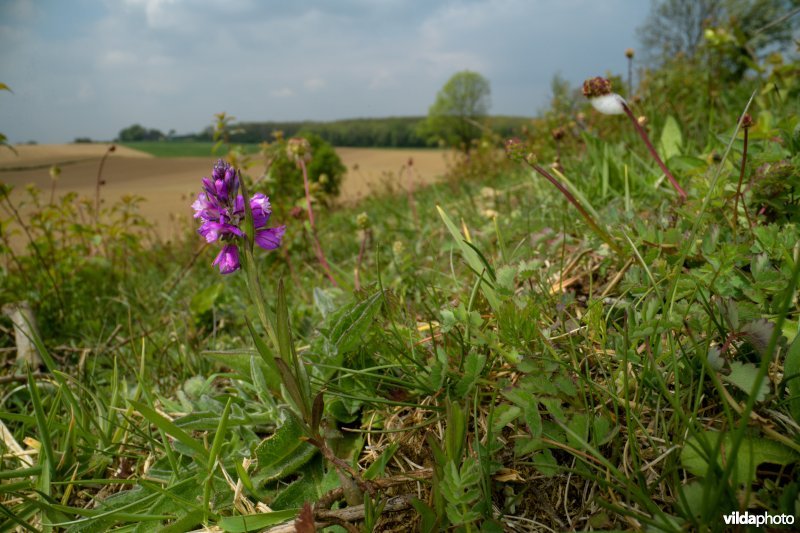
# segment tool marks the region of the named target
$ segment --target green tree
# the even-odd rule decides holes
[[[466,70],[454,74],[438,93],[435,102],[429,109],[427,120],[422,123],[422,134],[430,139],[436,140],[440,139],[452,146],[458,146],[466,152],[469,151],[473,140],[480,138],[482,132],[480,123],[488,113],[490,102],[490,82],[480,74],[476,72]]]
[[[677,57],[692,60],[708,59],[726,71],[721,73],[732,81],[740,80],[748,68],[756,68],[760,58],[767,53],[788,47],[792,41],[793,18],[799,13],[800,0],[654,0],[648,18],[638,30],[639,36],[647,55],[662,65]],[[704,55],[708,50],[712,55]]]
[[[162,132],[156,129],[149,129],[145,128],[139,124],[135,124],[120,131],[118,138],[119,142],[156,141],[163,140],[165,136]]]

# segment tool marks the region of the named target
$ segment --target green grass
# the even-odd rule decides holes
[[[121,143],[123,146],[142,151],[157,157],[206,157],[212,154],[212,150],[215,143],[211,142],[195,141],[141,141],[137,142],[131,142]],[[251,154],[257,153],[259,149],[259,144],[249,144],[243,145],[246,153]]]
[[[724,531],[723,513],[738,511],[795,514],[800,492],[800,337],[798,200],[800,147],[795,79],[768,78],[782,90],[760,93],[749,110],[761,114],[750,134],[744,196],[736,202],[744,137],[731,126],[746,108],[755,80],[728,87],[711,124],[681,106],[702,102],[706,84],[681,76],[671,85],[643,95],[654,143],[670,147],[666,160],[690,196],[681,204],[626,121],[587,113],[587,131],[570,130],[557,147],[548,135],[523,140],[544,167],[557,152],[570,188],[615,246],[606,244],[547,180],[498,156],[498,138],[454,162],[449,180],[415,192],[416,217],[404,196],[373,197],[351,209],[316,210],[320,239],[339,286],[333,286],[321,272],[304,221],[288,216],[293,203],[271,195],[274,222],[289,225],[279,253],[257,250],[247,269],[223,278],[211,266],[217,246],[204,247],[193,230],[178,243],[143,245],[146,226],[129,208],[104,211],[97,227],[68,198],[53,206],[34,198],[27,226],[34,243],[28,254],[10,256],[0,276],[3,301],[27,298],[35,304],[43,339],[37,342],[49,374],[17,373],[0,385],[0,418],[23,448],[39,443],[33,463],[6,455],[0,461],[0,531],[28,522],[78,531],[169,528],[180,532],[215,525],[226,531],[257,530],[323,509],[301,511],[305,503],[333,498],[379,530],[398,522],[423,531],[578,530]],[[570,119],[553,111],[534,126],[544,132]],[[665,95],[696,91],[694,97],[666,104]],[[8,219],[16,212],[3,200]]]

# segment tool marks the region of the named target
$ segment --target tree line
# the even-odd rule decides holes
[[[315,134],[334,146],[349,147],[417,148],[438,146],[437,139],[431,136],[424,126],[427,116],[412,117],[361,118],[330,121],[286,121],[240,122],[230,126],[230,142],[246,144],[273,140],[275,133],[279,131],[286,137],[292,137],[307,133]],[[147,129],[137,124],[121,131],[118,140],[125,142],[153,140],[174,141],[213,141],[213,127],[209,126],[201,132],[183,135],[163,135],[157,130]],[[530,121],[529,117],[505,116],[490,116],[485,125],[498,135],[505,137],[513,134]]]

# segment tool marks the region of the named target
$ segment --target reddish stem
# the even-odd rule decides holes
[[[326,259],[321,245],[318,239],[312,207],[310,189],[307,170],[305,163],[302,158],[298,159],[302,172],[304,181],[305,193],[307,205],[307,209],[311,231],[312,238],[318,260],[324,271],[326,276],[334,286],[339,286],[332,274],[331,269]]]
[[[609,235],[597,224],[591,216],[564,185],[538,164],[525,161],[530,166],[554,185],[580,213],[584,218],[587,223],[601,239],[605,241],[617,254],[622,254],[622,251]]]
[[[661,169],[680,196],[682,201],[686,200],[688,196],[687,194],[674,177],[661,159],[651,142],[645,130],[640,124],[627,104],[623,101],[622,105],[625,112],[628,116],[653,157]]]

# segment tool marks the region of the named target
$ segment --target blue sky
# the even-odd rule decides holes
[[[197,132],[212,123],[212,115],[223,110],[241,120],[323,120],[358,117],[425,115],[438,90],[454,72],[466,69],[478,71],[492,83],[491,113],[533,116],[548,103],[551,77],[557,72],[576,84],[589,76],[626,71],[625,48],[637,46],[636,30],[647,16],[651,3],[645,0],[263,0],[0,0],[0,80],[15,92],[0,94],[0,129],[13,142],[66,143],[81,135],[107,141],[132,123],[179,133]]]

